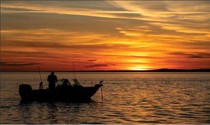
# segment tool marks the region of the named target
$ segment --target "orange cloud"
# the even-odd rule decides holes
[[[169,68],[209,68],[209,63],[210,37],[209,22],[210,16],[208,11],[209,6],[205,1],[192,3],[187,1],[156,1],[117,1],[85,2],[81,6],[81,2],[70,1],[40,2],[27,1],[23,2],[10,1],[10,2],[2,1],[2,27],[1,31],[2,39],[1,48],[3,71],[19,71],[23,70],[32,71],[38,66],[42,69],[47,71],[56,70],[73,70],[72,64],[76,63],[78,70],[137,70],[146,69]],[[190,4],[193,6],[185,6]]]

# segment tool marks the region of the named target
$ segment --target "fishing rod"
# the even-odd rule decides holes
[[[38,69],[40,78],[41,81],[39,85],[39,89],[43,89],[43,84],[41,75],[40,70],[38,65]]]
[[[98,83],[101,84],[101,100],[103,103],[103,88],[102,90],[103,84],[102,85],[103,80],[102,80]]]
[[[74,61],[74,78],[74,79],[78,79],[76,77],[76,66],[75,65],[76,65]]]
[[[103,90],[101,85],[101,97],[103,103]]]

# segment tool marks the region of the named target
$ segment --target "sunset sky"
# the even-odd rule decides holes
[[[27,1],[18,0],[12,1],[3,0],[1,3],[1,65],[2,71],[37,71],[37,66],[43,71],[58,71],[81,70],[137,70],[165,68],[182,69],[187,69],[210,68],[210,1],[206,0],[180,1],[141,1],[133,0],[129,1],[119,0],[121,1],[113,0],[75,1],[71,0],[55,1],[46,0],[42,1],[37,0]]]

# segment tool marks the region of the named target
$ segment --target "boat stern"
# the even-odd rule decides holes
[[[19,85],[19,95],[20,95],[22,100],[25,101],[30,101],[32,98],[31,99],[32,95],[32,87],[28,84],[23,84]]]

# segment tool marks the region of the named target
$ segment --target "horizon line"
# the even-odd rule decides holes
[[[210,68],[206,69],[174,69],[162,68],[160,69],[156,69],[140,70],[78,70],[74,71],[76,70],[72,71],[72,70],[67,71],[57,70],[58,71],[54,70],[55,71],[51,70],[44,70],[40,72],[52,72],[50,71],[57,72],[210,72]],[[38,72],[36,71],[0,71],[3,72]]]

